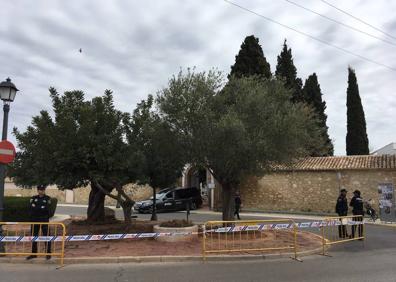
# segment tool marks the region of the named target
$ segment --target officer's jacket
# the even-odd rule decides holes
[[[348,205],[347,198],[343,196],[340,195],[337,200],[336,207],[336,213],[341,216],[346,216],[348,212]]]
[[[363,199],[361,197],[357,197],[355,196],[351,199],[350,206],[353,208],[352,211],[354,215],[364,215],[363,204]]]
[[[235,199],[235,206],[241,206],[241,200],[240,196],[236,196]]]
[[[32,221],[40,221],[45,222],[49,221],[50,215],[50,211],[51,199],[49,196],[45,195],[41,197],[37,195],[33,196],[30,200],[30,216]]]

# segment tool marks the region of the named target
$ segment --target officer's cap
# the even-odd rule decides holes
[[[37,188],[37,190],[45,190],[46,188],[46,186],[41,184],[42,185],[38,185]]]

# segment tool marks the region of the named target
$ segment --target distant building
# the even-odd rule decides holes
[[[371,153],[371,155],[396,155],[396,142],[393,142]]]

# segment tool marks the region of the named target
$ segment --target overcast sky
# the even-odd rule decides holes
[[[351,65],[356,71],[362,101],[367,121],[370,150],[376,149],[396,140],[395,112],[396,108],[396,72],[360,59],[327,46],[239,9],[221,0],[165,0],[126,1],[88,0],[69,1],[16,0],[2,2],[0,13],[0,79],[3,80],[9,76],[20,90],[10,110],[10,128],[16,126],[23,131],[41,109],[51,110],[48,88],[53,85],[60,92],[76,89],[84,90],[88,99],[103,94],[105,89],[113,89],[116,106],[121,110],[131,112],[139,101],[166,85],[169,78],[183,68],[196,66],[198,70],[219,69],[227,75],[245,37],[252,34],[259,38],[264,53],[274,72],[278,55],[285,37],[292,50],[299,77],[304,80],[313,72],[317,73],[327,107],[329,133],[334,142],[336,155],[345,155],[347,66]],[[239,4],[256,12],[375,61],[396,68],[396,41],[335,10],[319,0],[295,1],[313,10],[384,39],[395,42],[395,46],[350,30],[281,0],[234,0]],[[376,26],[396,37],[396,1],[356,1],[326,0],[331,3]],[[8,138],[15,143],[14,137]]]

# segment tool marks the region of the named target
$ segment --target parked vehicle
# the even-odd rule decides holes
[[[189,187],[187,188],[168,188],[162,190],[156,194],[156,209],[158,212],[171,211],[185,210],[187,207],[188,203],[190,208],[192,210],[199,208],[202,204],[202,199],[201,194],[198,188],[194,187]],[[136,202],[134,206],[134,210],[140,213],[151,213],[153,205],[153,199],[152,197],[148,200],[144,201]]]

